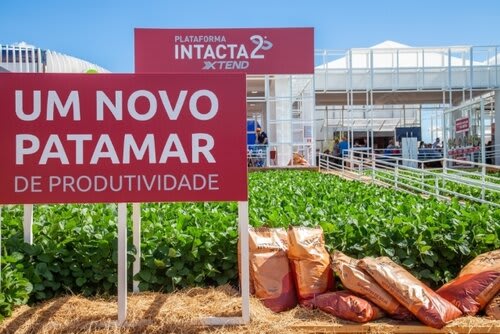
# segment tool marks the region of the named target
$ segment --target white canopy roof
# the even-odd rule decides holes
[[[388,40],[368,48],[354,48],[349,50],[346,56],[340,58],[318,66],[317,69],[346,69],[350,68],[354,69],[371,68],[398,68],[435,67],[456,66],[466,66],[470,65],[469,54],[469,47],[434,47],[418,48]],[[473,62],[474,65],[481,65],[484,63],[478,62]],[[374,66],[370,66],[372,62]]]

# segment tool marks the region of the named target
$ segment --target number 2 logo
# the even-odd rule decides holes
[[[250,39],[252,43],[256,44],[256,46],[252,51],[250,57],[250,58],[255,59],[263,59],[264,55],[261,54],[257,54],[258,51],[263,50],[268,50],[272,48],[273,46],[272,42],[271,42],[260,35],[251,35]]]

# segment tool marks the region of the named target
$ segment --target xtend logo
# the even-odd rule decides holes
[[[240,43],[228,43],[225,35],[176,35],[174,49],[176,60],[203,60],[203,65],[202,70],[213,70],[246,69],[250,66],[249,60],[254,59],[265,59],[265,52],[273,47],[273,43],[267,39],[267,36],[256,35],[249,36],[251,45]]]

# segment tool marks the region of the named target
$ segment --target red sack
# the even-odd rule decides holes
[[[338,291],[336,292],[331,292],[323,294],[317,296],[311,301],[314,306],[327,313],[339,318],[356,322],[363,323],[383,317],[384,315],[383,311],[373,304],[366,300],[356,296],[348,291]]]
[[[359,265],[371,275],[378,283],[404,306],[412,312],[420,321],[429,326],[440,329],[449,322],[457,318],[462,315],[461,311],[452,304],[425,285],[403,268],[386,257],[372,258],[368,257],[359,261]]]
[[[437,292],[441,296],[455,305],[464,313],[470,315],[474,315],[485,307],[488,303],[500,290],[500,250],[496,250],[479,255],[471,261],[463,268],[455,279],[442,286]]]
[[[500,272],[492,271],[485,271],[475,274],[468,274],[460,276],[439,288],[436,292],[441,296],[459,308],[464,313],[468,315],[474,315],[486,306],[486,305],[500,290]]]

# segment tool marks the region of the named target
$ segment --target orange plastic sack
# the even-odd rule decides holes
[[[485,307],[488,302],[500,291],[500,250],[485,253],[478,256],[467,264],[460,272],[456,279],[449,282],[436,291],[438,294],[452,303],[460,309],[464,313],[470,315],[474,315]]]
[[[409,320],[414,318],[411,312],[403,306],[390,294],[386,291],[365,271],[358,265],[358,260],[350,257],[339,251],[335,251],[332,255],[331,267],[340,279],[344,288],[349,290],[372,302],[381,308],[393,318],[401,320]]]
[[[496,320],[500,320],[500,293],[499,293],[491,300],[485,308],[485,312],[488,317]]]
[[[452,304],[425,285],[403,268],[386,257],[372,258],[368,257],[359,261],[359,265],[365,270],[387,291],[401,303],[405,307],[411,311],[420,321],[429,326],[440,329],[447,323],[461,316],[461,311]]]
[[[333,274],[330,265],[330,257],[324,246],[324,242],[323,231],[321,227],[312,228],[304,227],[290,227],[288,231],[289,243],[288,257],[291,261],[292,269],[294,275],[299,303],[304,306],[307,306],[306,301],[333,288]]]
[[[383,317],[384,315],[383,311],[373,304],[366,300],[356,296],[350,292],[346,291],[339,291],[335,292],[331,292],[322,294],[315,297],[312,301],[313,305],[323,311],[339,318],[356,322],[363,323]]]
[[[266,227],[249,229],[250,293],[254,295],[262,301],[264,305],[275,312],[279,312],[293,308],[297,305],[297,299],[293,283],[293,279],[286,251],[288,247],[288,235],[286,230],[282,228],[267,228]]]

